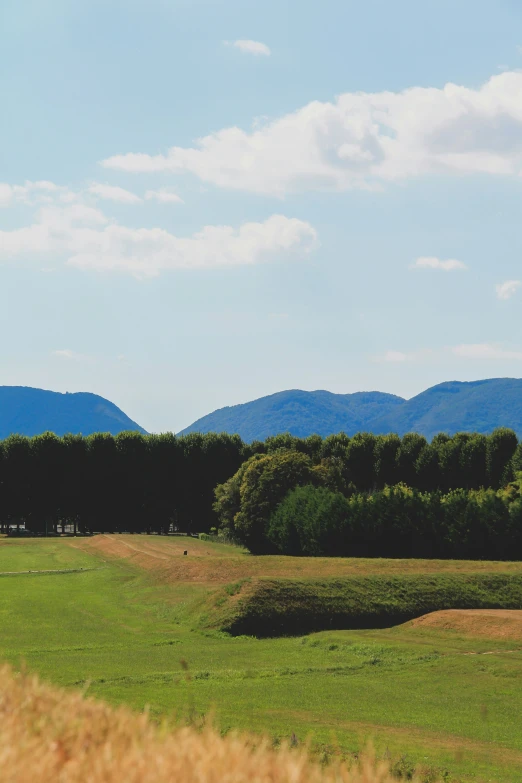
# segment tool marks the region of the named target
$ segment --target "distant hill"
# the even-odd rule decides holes
[[[390,415],[386,413],[374,422],[373,431],[379,433],[394,431],[403,434],[407,432],[416,431],[430,438],[439,432],[446,432],[450,434],[460,431],[471,431],[487,434],[499,426],[511,427],[522,439],[522,379],[501,378],[466,382],[447,382],[434,386],[405,402]]]
[[[367,430],[373,421],[391,413],[405,402],[401,397],[378,392],[362,392],[344,395],[323,391],[312,391],[291,390],[281,392],[247,403],[220,409],[200,419],[182,432],[219,432],[238,433],[244,441],[263,440],[268,436],[288,431],[299,437],[317,434],[323,436],[343,430],[348,433]]]
[[[89,393],[61,393],[28,387],[0,386],[0,439],[6,438],[13,433],[31,436],[50,430],[60,436],[69,433],[79,433],[86,435],[96,432],[108,432],[115,434],[127,430],[138,431],[145,434],[145,430],[133,421],[114,404],[100,396]]]
[[[413,430],[430,438],[439,432],[475,431],[485,434],[500,426],[512,427],[522,439],[522,379],[503,378],[468,382],[448,382],[437,385],[408,400],[382,392],[362,392],[344,395],[321,391],[306,392],[298,390],[284,391],[243,404],[220,409],[196,421],[179,434],[194,432],[220,432],[237,433],[247,442],[257,439],[263,440],[270,435],[287,432],[302,438],[314,433],[323,436],[341,431],[351,435],[365,430],[378,434],[396,432],[401,435]]]

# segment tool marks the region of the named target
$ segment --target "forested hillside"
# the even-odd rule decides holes
[[[501,378],[467,382],[448,382],[437,385],[406,401],[391,412],[387,412],[375,420],[372,431],[376,433],[398,432],[400,434],[415,431],[430,439],[441,431],[450,434],[464,431],[488,434],[498,427],[510,427],[522,438],[522,379]]]
[[[114,435],[125,430],[134,430],[145,434],[144,429],[131,419],[115,405],[107,399],[91,393],[63,393],[28,387],[0,386],[0,438],[5,438],[11,434],[34,436],[50,430],[58,435],[69,433],[79,433],[86,435],[96,432],[108,432]]]
[[[394,395],[377,392],[362,392],[343,395],[321,390],[312,392],[291,390],[277,393],[245,404],[222,408],[197,421],[179,434],[219,432],[237,433],[245,441],[261,440],[286,431],[299,438],[314,434],[324,437],[340,431],[350,434],[371,429],[374,421],[392,413],[405,400]]]
[[[288,431],[299,438],[314,434],[325,436],[341,431],[350,436],[362,431],[368,431],[376,434],[417,432],[429,439],[441,431],[451,435],[461,431],[489,434],[497,427],[510,427],[522,438],[522,379],[501,378],[469,382],[448,382],[437,385],[408,400],[393,395],[376,392],[364,392],[344,395],[323,391],[310,392],[297,390],[285,391],[243,404],[217,410],[193,423],[179,434],[217,432],[238,433],[247,443]]]

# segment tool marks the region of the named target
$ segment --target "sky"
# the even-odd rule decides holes
[[[439,382],[522,375],[522,3],[513,0],[269,0],[1,0],[0,19],[0,384],[97,393],[111,400],[149,432],[179,431],[210,411],[287,389],[325,389],[339,393],[378,390],[410,397]]]

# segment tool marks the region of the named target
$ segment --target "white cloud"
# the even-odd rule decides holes
[[[123,188],[100,183],[94,183],[88,187],[87,192],[101,199],[106,200],[129,204],[133,204],[142,203],[142,199],[135,194]]]
[[[0,183],[0,207],[10,206],[13,198],[13,194],[11,186],[6,183]]]
[[[435,349],[423,349],[413,352],[404,352],[390,349],[383,354],[371,357],[372,362],[401,364],[407,362],[429,361],[446,362],[449,354],[464,360],[522,360],[522,350],[508,350],[502,344],[490,342],[473,344],[462,344],[454,346],[445,346]]]
[[[466,264],[458,260],[453,259],[443,260],[436,257],[419,257],[411,266],[411,268],[426,268],[439,269],[447,271],[460,270],[465,270],[468,268]]]
[[[11,259],[23,255],[63,255],[69,265],[85,268],[126,272],[140,278],[154,276],[167,269],[213,268],[256,264],[294,253],[307,254],[317,242],[316,232],[309,223],[280,215],[273,215],[261,223],[246,223],[235,229],[230,226],[206,226],[191,237],[178,237],[161,228],[130,228],[110,221],[100,210],[81,204],[40,208],[36,220],[29,225],[10,231],[0,231],[0,259]]]
[[[402,363],[419,359],[421,354],[409,353],[393,350],[387,350],[384,354],[372,357],[373,361],[381,363]]]
[[[522,351],[504,350],[501,345],[494,343],[481,343],[479,344],[463,344],[456,346],[451,349],[454,355],[458,356],[459,358],[480,360],[484,359],[491,360],[522,360]]]
[[[223,187],[281,196],[289,193],[310,190],[340,190],[381,186],[385,182],[431,174],[459,175],[480,173],[516,176],[522,174],[522,72],[507,72],[494,76],[477,90],[449,83],[443,88],[414,87],[400,92],[344,93],[333,102],[314,101],[291,113],[248,131],[235,127],[225,128],[198,140],[192,148],[171,147],[165,155],[135,153],[116,155],[102,162],[105,167],[133,172],[189,171],[204,181]]]
[[[5,183],[0,183],[0,206],[10,206],[15,203],[20,203],[30,206],[45,204],[69,203],[80,202],[89,196],[97,199],[110,200],[123,203],[141,203],[142,199],[135,194],[123,188],[100,183],[93,183],[85,188],[74,191],[67,186],[58,185],[52,182],[43,180],[34,182],[27,181],[22,185],[12,185]]]
[[[6,207],[16,203],[21,203],[27,205],[33,205],[45,203],[51,203],[56,200],[65,201],[70,201],[77,197],[66,186],[59,186],[52,182],[43,180],[34,182],[30,181],[26,181],[23,185],[10,185],[6,183],[0,183],[0,206]]]
[[[252,40],[244,39],[240,39],[232,42],[224,41],[225,45],[232,46],[244,53],[252,54],[256,56],[262,55],[263,56],[271,56],[271,49],[264,43]]]
[[[522,281],[518,280],[510,280],[495,286],[497,298],[504,300],[511,298],[516,292],[522,284]]]
[[[183,199],[178,195],[174,192],[166,188],[164,188],[157,190],[147,190],[145,194],[145,199],[150,200],[155,200],[161,203],[184,203]]]
[[[69,349],[61,349],[59,350],[54,350],[52,355],[71,361],[82,361],[89,358],[89,357],[71,350]]]
[[[383,361],[388,362],[403,362],[411,360],[413,358],[412,355],[397,351],[392,351],[390,350],[385,353],[383,357]]]

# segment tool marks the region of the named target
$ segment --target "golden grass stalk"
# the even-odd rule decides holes
[[[15,674],[7,665],[0,668],[0,777],[3,783],[349,783],[392,783],[387,764],[365,759],[350,767],[338,764],[323,768],[309,758],[306,751],[284,747],[276,750],[270,747],[268,741],[237,734],[222,737],[210,727],[200,731],[186,727],[169,730],[157,726],[144,714],[136,714],[124,707],[116,709],[75,692],[67,691],[41,683],[35,675]]]

